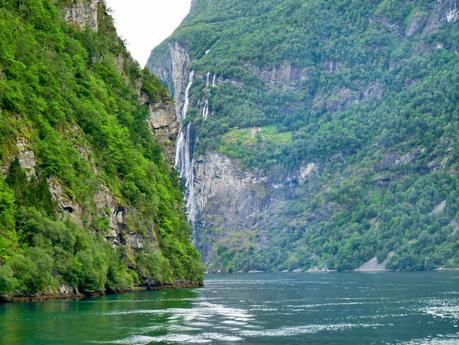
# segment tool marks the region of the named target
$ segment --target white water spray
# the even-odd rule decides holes
[[[202,115],[204,119],[207,119],[209,112],[209,103],[208,99],[206,99],[204,105],[202,113]]]
[[[193,225],[196,219],[196,209],[194,185],[194,161],[192,157],[192,146],[191,127],[191,123],[189,123],[186,128],[181,127],[177,141],[175,159],[175,166],[181,178],[183,178],[187,189],[185,197],[186,201],[186,205],[188,212],[188,221]],[[189,77],[188,84],[185,91],[183,107],[181,113],[181,124],[186,118],[190,102],[190,90],[193,84],[195,72],[191,70]]]
[[[192,70],[189,75],[189,79],[187,87],[186,87],[184,99],[184,104],[182,109],[181,120],[183,121],[186,117],[188,111],[189,105],[189,96],[190,90],[192,86],[195,73],[195,72],[196,71]]]

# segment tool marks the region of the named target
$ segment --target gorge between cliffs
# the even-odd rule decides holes
[[[137,0],[0,0],[0,345],[161,344],[226,344],[455,345],[459,343],[459,4],[457,0],[253,0]],[[137,29],[151,52],[144,67],[138,63],[138,40],[124,39],[124,20]],[[152,37],[167,27],[176,30],[154,48]],[[178,26],[163,18],[178,18],[186,3],[191,7]]]

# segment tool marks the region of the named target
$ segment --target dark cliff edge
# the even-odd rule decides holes
[[[132,291],[198,287],[203,285],[203,269],[199,255],[191,243],[191,229],[186,220],[180,183],[173,166],[179,124],[173,101],[159,79],[134,61],[118,36],[108,9],[103,0],[33,0],[26,2],[3,1],[0,10],[0,196],[0,302],[80,298]]]

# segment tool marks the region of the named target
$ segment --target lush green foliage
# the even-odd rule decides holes
[[[153,101],[167,101],[167,92],[149,72],[143,71],[127,54],[123,43],[117,36],[110,16],[105,15],[103,6],[99,11],[99,29],[97,33],[89,29],[83,30],[62,21],[60,12],[62,4],[48,0],[32,0],[22,1],[0,0],[0,160],[6,172],[0,178],[0,293],[25,293],[54,290],[64,283],[85,292],[126,289],[148,278],[160,284],[180,280],[199,282],[203,277],[199,256],[190,243],[191,234],[182,211],[182,197],[177,179],[166,162],[146,123],[147,109],[139,104],[136,88],[141,81],[143,90]],[[137,232],[149,241],[141,251],[122,244],[115,249],[107,239],[109,210],[99,210],[94,199],[95,193],[101,190],[105,185],[126,215],[123,236]],[[59,183],[72,204],[80,206],[81,215],[67,217],[51,196],[48,185],[51,178]],[[24,141],[36,157],[35,176],[28,177],[17,158],[20,150],[18,140]]]
[[[334,269],[354,269],[375,255],[382,261],[387,257],[392,269],[418,270],[459,266],[458,184],[459,94],[458,21],[447,22],[448,2],[418,1],[365,1],[343,0],[335,1],[267,0],[261,1],[199,0],[193,12],[171,38],[188,48],[194,61],[192,66],[201,76],[217,74],[223,80],[209,91],[212,117],[202,120],[202,91],[205,79],[197,80],[193,87],[189,121],[193,121],[198,129],[199,143],[196,152],[217,151],[239,160],[244,167],[262,169],[274,182],[313,161],[320,169],[306,184],[272,192],[274,197],[286,202],[269,217],[275,221],[254,231],[242,229],[233,238],[216,236],[220,260],[213,267],[233,270],[326,267]],[[276,129],[269,135],[249,135],[255,127]],[[210,235],[219,233],[220,229],[205,229]],[[241,248],[241,235],[246,238]],[[280,72],[284,68],[287,78]]]

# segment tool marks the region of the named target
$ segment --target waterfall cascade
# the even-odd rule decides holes
[[[207,98],[204,103],[203,112],[202,110],[202,115],[204,119],[207,119],[209,112],[209,101]]]
[[[175,166],[181,177],[184,181],[186,186],[186,194],[185,196],[188,215],[188,221],[192,224],[194,233],[194,224],[196,217],[196,209],[194,185],[194,161],[192,155],[191,122],[184,128],[181,126],[176,146]],[[185,91],[183,107],[180,116],[180,122],[182,123],[186,118],[190,101],[190,90],[193,84],[195,72],[190,71],[188,83]],[[195,237],[193,232],[193,239]]]
[[[210,82],[210,72],[208,72],[206,76],[206,91],[209,86]]]
[[[185,196],[188,220],[191,224],[193,228],[193,239],[195,239],[195,225],[197,213],[196,194],[194,183],[194,168],[193,149],[192,126],[189,122],[186,127],[181,126],[176,145],[175,166],[180,176],[184,181],[186,188],[186,192]],[[193,69],[189,74],[188,81],[184,94],[183,106],[179,114],[181,125],[186,118],[190,103],[190,91],[194,82],[195,72]],[[209,107],[210,89],[215,87],[217,83],[217,74],[211,75],[210,71],[206,76],[206,85],[204,91],[205,97],[202,115],[205,120],[209,114]]]
[[[194,70],[192,70],[189,75],[189,79],[188,84],[185,91],[184,100],[184,104],[181,112],[181,116],[180,121],[183,121],[186,117],[188,111],[189,105],[189,93],[193,83],[195,73]]]
[[[211,72],[208,72],[206,76],[206,85],[204,91],[205,96],[204,105],[202,111],[202,115],[204,119],[208,119],[207,118],[209,114],[209,107],[210,89],[215,87],[217,82],[217,75],[213,73],[213,77],[211,79]]]

